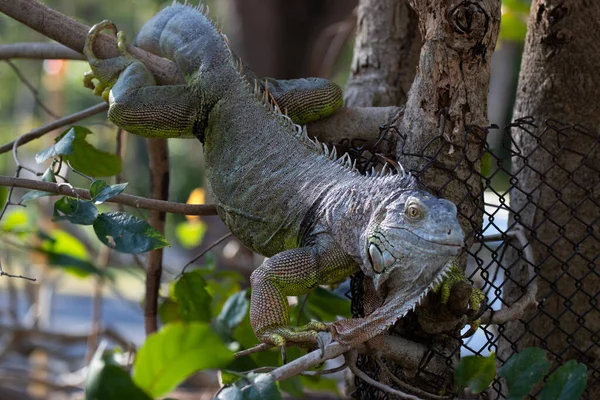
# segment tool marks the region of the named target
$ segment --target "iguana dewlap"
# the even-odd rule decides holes
[[[291,327],[286,296],[302,295],[319,285],[340,281],[360,269],[371,279],[376,290],[386,301],[371,319],[335,322],[332,329],[335,339],[352,344],[367,340],[382,332],[415,305],[430,288],[444,276],[450,261],[463,247],[463,234],[456,216],[456,207],[449,201],[436,198],[419,189],[414,179],[405,173],[361,175],[353,168],[347,155],[339,158],[325,146],[308,138],[306,130],[297,125],[332,113],[342,103],[341,90],[329,81],[318,79],[256,83],[240,61],[231,51],[224,37],[198,8],[176,4],[161,11],[143,27],[136,41],[136,46],[174,61],[185,77],[186,85],[157,86],[150,72],[126,51],[124,36],[119,35],[120,57],[104,60],[96,59],[91,49],[97,33],[105,29],[116,29],[108,22],[94,26],[84,48],[94,75],[86,75],[86,84],[110,101],[109,119],[129,132],[148,137],[174,138],[196,136],[202,141],[208,180],[220,217],[241,242],[253,250],[270,258],[254,271],[251,278],[252,289],[250,319],[257,337],[264,342],[282,346],[289,342],[315,342],[317,331],[329,329],[327,325],[316,321],[302,327]],[[282,114],[282,108],[290,112],[290,117]],[[92,85],[91,78],[96,78],[100,84]]]

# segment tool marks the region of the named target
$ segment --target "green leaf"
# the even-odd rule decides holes
[[[14,209],[3,218],[2,222],[2,230],[6,232],[12,232],[16,233],[29,231],[31,228],[31,222],[27,213],[25,209]]]
[[[202,240],[207,229],[206,224],[198,220],[192,221],[185,221],[178,224],[176,228],[176,235],[179,241],[184,248],[191,248],[197,246]]]
[[[546,358],[546,354],[544,350],[534,347],[530,347],[514,355],[499,369],[498,374],[506,379],[509,391],[509,400],[521,399],[530,392],[534,385],[542,379],[549,369],[550,365]]]
[[[578,363],[574,360],[570,360],[549,376],[547,381],[540,394],[539,400],[578,400],[586,388],[587,372],[587,368],[585,364]]]
[[[304,398],[304,390],[302,382],[299,376],[295,376],[279,382],[279,386],[281,390],[287,393],[292,396],[292,398]]]
[[[87,248],[76,238],[66,232],[59,230],[55,230],[47,237],[42,239],[43,241],[40,248],[35,249],[47,257],[46,261],[50,265],[62,268],[67,272],[75,276],[83,278],[91,274],[106,277],[111,277],[106,270],[102,270],[98,268],[88,260]]]
[[[210,307],[211,301],[211,297],[206,290],[206,283],[200,271],[191,271],[193,272],[184,273],[175,284],[174,289],[174,295],[179,307],[179,314],[184,321],[189,322],[208,322],[211,318],[211,312]]]
[[[133,381],[148,394],[154,398],[165,394],[172,390],[192,373],[203,369],[224,367],[233,359],[233,355],[211,330],[209,325],[204,323],[175,323],[164,326],[160,331],[149,336],[138,352],[134,364]]]
[[[112,176],[121,172],[122,164],[120,157],[114,154],[97,149],[92,145],[86,141],[86,136],[92,132],[84,127],[75,126],[71,129],[75,131],[75,137],[73,141],[73,152],[63,158],[70,162],[71,167],[79,171],[84,174],[91,176]]]
[[[480,393],[488,387],[494,378],[496,373],[495,354],[491,353],[489,357],[473,356],[462,357],[455,371],[454,376],[455,384],[461,387],[468,386],[474,394]]]
[[[241,389],[236,386],[228,386],[230,387],[223,388],[216,397],[215,399],[220,400],[244,400],[245,398],[241,390]]]
[[[233,384],[241,379],[244,375],[235,371],[225,370],[220,370],[219,373],[220,379],[220,383],[223,385],[228,385]]]
[[[96,180],[91,184],[90,189],[90,194],[92,201],[96,204],[100,204],[109,199],[123,192],[128,184],[129,183],[124,183],[108,186],[105,181],[101,180]]]
[[[75,138],[75,128],[71,128],[60,135],[57,139],[56,143],[48,148],[36,154],[35,161],[39,164],[51,158],[62,155],[63,156],[71,154],[74,150],[73,145]]]
[[[170,245],[162,235],[145,221],[123,212],[101,213],[93,223],[94,230],[98,238],[107,246],[121,252],[137,254],[163,247]]]
[[[229,297],[226,301],[221,311],[215,320],[215,330],[219,333],[221,337],[227,340],[231,339],[233,329],[239,325],[244,319],[248,310],[249,304],[246,290],[243,290]]]
[[[152,400],[145,392],[135,385],[127,372],[121,367],[114,363],[106,362],[100,351],[95,354],[95,355],[90,365],[85,387],[85,400],[119,400],[123,399],[132,400]]]
[[[321,321],[333,321],[339,316],[346,318],[351,318],[350,304],[350,300],[321,287],[318,287],[311,292],[307,300],[306,309],[308,314],[311,319],[315,319]]]
[[[88,201],[67,197],[65,196],[55,202],[54,207],[54,212],[52,220],[55,221],[67,220],[74,224],[87,225],[92,225],[98,216],[98,211],[94,204]]]
[[[173,299],[168,298],[162,300],[159,305],[158,310],[158,314],[162,323],[164,324],[181,321],[182,319],[179,313],[179,305]]]
[[[50,167],[46,169],[46,170],[42,176],[42,181],[47,182],[55,183],[57,182],[56,179],[53,169],[53,163]]]
[[[272,377],[268,374],[249,374],[249,376],[253,381],[251,385],[246,386],[243,390],[244,400],[260,400],[265,399],[274,400],[278,400],[282,399],[281,393]]]
[[[34,200],[41,197],[55,195],[52,193],[36,190],[31,190],[23,195],[20,201],[21,204]]]

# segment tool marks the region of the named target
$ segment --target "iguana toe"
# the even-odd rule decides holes
[[[110,91],[116,82],[121,72],[136,59],[128,52],[125,34],[117,29],[111,21],[105,20],[93,26],[87,35],[83,50],[83,53],[88,60],[91,70],[84,74],[83,83],[85,87],[93,90],[95,95],[101,96],[108,103]],[[101,59],[97,58],[93,50],[93,46],[99,35],[103,30],[109,30],[117,36],[117,47],[120,55],[116,57],[107,59]],[[99,83],[93,83],[94,78]]]
[[[324,345],[323,341],[318,334],[320,332],[325,332],[329,330],[327,324],[315,321],[312,321],[307,324],[299,327],[287,326],[281,326],[268,328],[256,336],[263,342],[272,344],[272,345],[284,348],[289,344],[295,344],[304,347],[313,347],[317,344],[323,353],[324,349]],[[285,353],[282,349],[282,356],[285,357]]]

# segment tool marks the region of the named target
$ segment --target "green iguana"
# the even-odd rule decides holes
[[[342,103],[342,91],[331,82],[321,79],[255,82],[252,74],[230,49],[226,39],[206,16],[201,7],[174,4],[160,12],[141,29],[135,44],[140,48],[174,61],[186,79],[186,85],[157,86],[151,73],[127,51],[124,34],[117,33],[120,57],[102,60],[94,56],[92,45],[99,32],[106,29],[116,32],[114,25],[106,20],[91,29],[84,51],[93,71],[85,77],[85,83],[110,102],[109,119],[128,131],[142,136],[167,138],[198,137],[203,144],[207,179],[221,219],[244,245],[269,258],[253,272],[250,319],[259,341],[282,347],[289,343],[316,343],[319,331],[331,330],[334,340],[351,345],[361,343],[382,333],[415,306],[447,273],[452,260],[463,248],[463,233],[457,219],[457,208],[449,201],[436,198],[419,188],[414,178],[396,164],[397,174],[384,171],[362,175],[357,172],[347,154],[338,158],[335,150],[309,138],[306,129],[298,125],[333,113]],[[368,301],[369,315],[358,319],[337,321],[330,324],[315,321],[301,327],[290,327],[287,297],[304,294],[319,285],[341,281],[359,270],[364,272],[373,294]]]

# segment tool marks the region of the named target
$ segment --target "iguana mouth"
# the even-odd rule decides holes
[[[439,236],[419,234],[406,227],[394,226],[386,226],[386,228],[393,229],[402,230],[411,234],[403,237],[404,240],[430,253],[448,253],[454,255],[458,253],[464,246],[464,241],[462,233],[458,234],[449,233],[447,238],[442,238]]]

